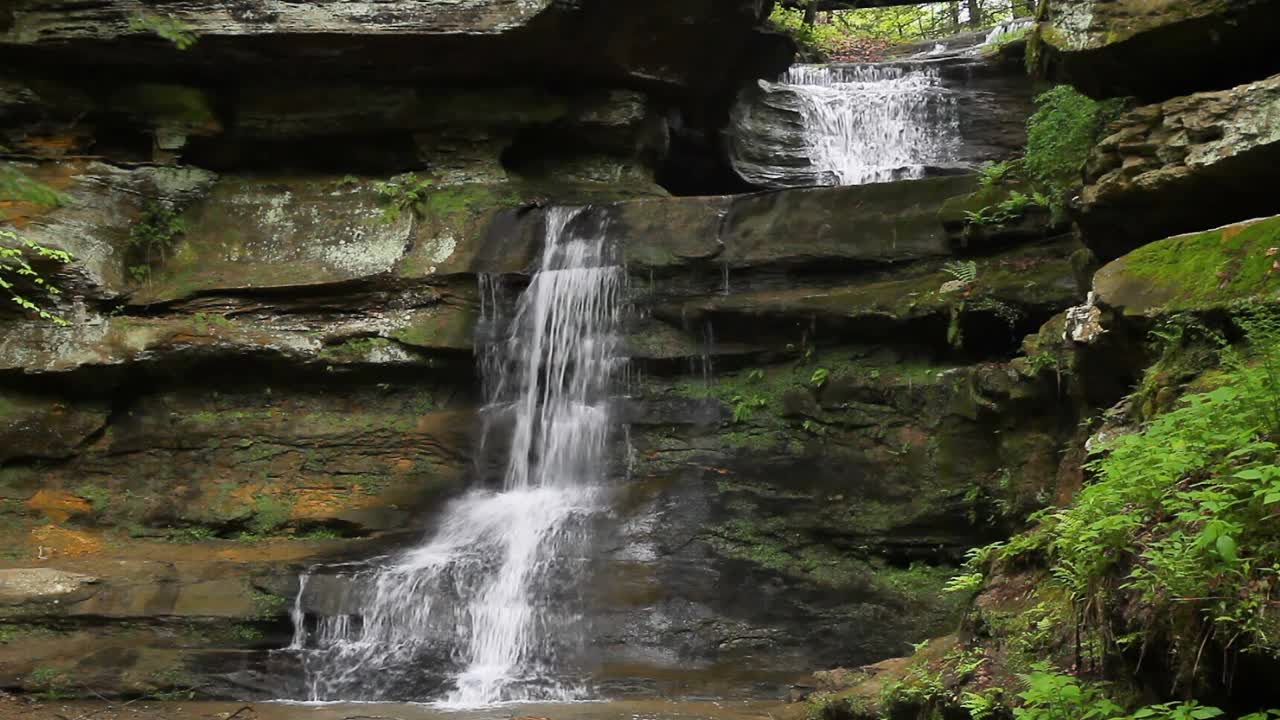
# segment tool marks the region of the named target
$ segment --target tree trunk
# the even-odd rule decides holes
[[[960,27],[960,7],[959,0],[952,0],[948,4],[948,16],[950,20],[950,33],[958,32]]]
[[[968,19],[970,27],[976,28],[982,26],[983,22],[982,9],[980,0],[966,0],[968,11]]]
[[[804,20],[803,21],[804,25],[812,27],[816,24],[819,0],[809,0],[805,10]]]

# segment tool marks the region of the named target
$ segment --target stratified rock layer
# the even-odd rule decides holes
[[[1270,39],[1280,19],[1280,3],[1275,0],[1179,0],[1175,2],[1140,0],[1051,0],[1046,4],[1048,16],[1040,31],[1045,56],[1056,78],[1097,97],[1132,96],[1153,100],[1200,90],[1219,89],[1262,78],[1280,70],[1280,60],[1270,48]]]
[[[1269,213],[1275,210],[1275,195],[1271,179],[1280,160],[1280,75],[1223,91],[1199,93],[1133,109],[1111,125],[1112,134],[1100,141],[1089,157],[1079,219],[1087,243],[1103,258],[1112,258],[1142,244],[1175,234],[1198,230]]]

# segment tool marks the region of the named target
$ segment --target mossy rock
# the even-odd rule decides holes
[[[1277,302],[1280,297],[1280,215],[1230,225],[1203,232],[1177,236],[1146,245],[1106,265],[1094,277],[1094,288],[1101,302],[1132,316],[1156,316],[1183,311],[1199,311],[1224,308],[1237,301]]]

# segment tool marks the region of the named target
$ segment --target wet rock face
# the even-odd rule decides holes
[[[1145,0],[1052,0],[1047,4],[1048,22],[1040,29],[1046,56],[1058,77],[1095,97],[1127,96],[1155,100],[1199,90],[1218,89],[1264,77],[1280,70],[1280,62],[1267,47],[1267,40],[1280,18],[1280,4],[1272,0],[1188,0],[1184,2],[1149,2]]]
[[[906,60],[870,66],[849,66],[851,72],[861,67],[935,74],[938,87],[930,90],[945,99],[956,128],[932,127],[927,123],[940,121],[936,108],[922,117],[922,133],[941,136],[956,133],[956,142],[948,144],[948,157],[926,164],[924,174],[937,174],[975,168],[985,162],[1006,159],[1020,150],[1025,143],[1025,120],[1031,111],[1031,86],[1019,61],[994,54],[984,55],[971,48],[946,56],[924,60]],[[725,133],[731,165],[744,181],[761,188],[799,187],[835,184],[829,173],[814,161],[807,137],[801,98],[792,85],[761,80],[742,91],[733,107]],[[884,98],[868,97],[867,103],[884,103]],[[845,66],[832,65],[834,73]],[[902,118],[894,117],[893,122],[901,124]],[[873,136],[862,141],[875,142]]]
[[[371,178],[267,177],[188,170],[179,184],[172,168],[47,163],[40,168],[69,195],[64,207],[23,210],[47,243],[79,243],[71,268],[81,321],[67,330],[8,317],[0,347],[0,437],[40,448],[13,450],[0,461],[1,539],[27,559],[48,556],[59,570],[101,576],[92,599],[8,618],[61,627],[13,667],[20,678],[42,664],[69,668],[102,633],[89,619],[108,617],[133,624],[101,647],[123,657],[89,685],[101,693],[182,687],[152,671],[174,667],[220,695],[276,696],[299,668],[261,651],[288,644],[287,610],[296,571],[320,562],[367,557],[414,540],[444,501],[467,484],[476,393],[472,346],[478,312],[477,274],[491,271],[518,288],[542,239],[544,216],[529,185],[428,185],[425,200],[389,214]],[[727,687],[736,692],[775,692],[798,671],[889,656],[955,618],[938,591],[965,548],[982,541],[996,495],[1027,503],[1051,476],[1062,427],[1057,416],[1029,415],[1044,387],[1001,364],[1022,333],[1080,300],[1063,241],[966,249],[943,208],[976,188],[970,176],[899,183],[705,198],[652,198],[600,204],[582,215],[619,243],[631,276],[633,364],[648,378],[629,405],[633,475],[618,478],[615,511],[601,520],[592,610],[594,676],[608,693]],[[141,278],[124,266],[129,236],[155,202],[179,209],[184,228]],[[175,649],[160,618],[179,618],[196,629]],[[681,689],[662,684],[673,667],[699,673]],[[972,279],[959,285],[943,264],[972,261]],[[98,561],[119,556],[161,563],[128,566]],[[154,594],[140,578],[169,577]],[[769,667],[763,674],[728,672],[733,666]],[[237,630],[214,631],[230,617]]]
[[[104,63],[129,72],[142,72],[149,61],[189,68],[216,67],[223,76],[252,76],[269,65],[277,76],[414,78],[418,81],[540,77],[628,84],[656,82],[686,91],[709,91],[733,84],[728,80],[759,65],[762,55],[772,55],[785,65],[787,43],[751,32],[763,13],[757,0],[666,1],[639,6],[592,0],[571,3],[548,0],[465,0],[461,2],[327,2],[303,4],[273,0],[250,0],[227,5],[192,2],[166,3],[161,9],[133,0],[117,0],[105,3],[20,2],[8,10],[10,18],[0,39],[0,53],[11,58],[39,58],[73,49],[82,64]],[[167,18],[198,39],[189,51],[180,52],[155,36],[156,18]]]
[[[1095,147],[1088,162],[1079,220],[1087,243],[1102,258],[1114,258],[1135,247],[1177,233],[1199,230],[1272,212],[1275,199],[1268,182],[1280,157],[1280,129],[1274,119],[1280,110],[1280,75],[1267,79],[1221,91],[1199,93],[1137,108],[1120,117],[1110,128],[1112,132]]]

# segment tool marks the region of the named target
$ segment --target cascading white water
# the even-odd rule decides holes
[[[798,97],[807,154],[824,185],[851,185],[923,177],[926,166],[953,161],[960,143],[957,101],[945,88],[936,69],[922,65],[861,65],[796,65],[791,67],[782,82]]]
[[[587,517],[596,510],[605,471],[610,430],[609,390],[616,371],[622,364],[617,333],[623,272],[611,259],[603,230],[579,236],[570,226],[581,209],[552,208],[547,212],[547,237],[540,268],[519,300],[513,318],[502,318],[492,282],[482,282],[484,327],[496,337],[480,352],[486,395],[480,453],[490,452],[509,437],[501,491],[478,489],[449,506],[439,529],[423,543],[379,567],[360,569],[342,577],[355,596],[343,600],[360,611],[318,617],[309,628],[302,597],[316,582],[304,577],[294,612],[295,634],[291,648],[302,656],[310,700],[394,699],[426,657],[448,655],[455,669],[443,690],[443,705],[475,706],[513,700],[566,700],[582,694],[575,682],[558,677],[555,662],[582,625],[575,609],[563,601],[564,585],[580,580]]]
[[[997,44],[1005,40],[1016,36],[1020,33],[1031,28],[1036,22],[1030,18],[1015,18],[998,23],[989,31],[979,49],[983,47]]]

